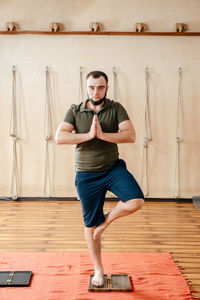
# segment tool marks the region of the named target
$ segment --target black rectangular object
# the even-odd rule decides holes
[[[25,287],[29,286],[32,274],[32,271],[0,271],[0,287]]]
[[[128,292],[132,291],[132,289],[130,281],[129,275],[125,274],[111,274],[111,280],[112,286],[112,290],[117,291]]]

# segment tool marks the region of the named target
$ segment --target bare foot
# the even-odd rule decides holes
[[[96,240],[99,238],[108,225],[107,223],[107,219],[109,214],[109,211],[108,213],[104,213],[105,217],[105,221],[99,225],[94,229],[93,239]]]
[[[103,286],[104,282],[103,273],[102,271],[95,271],[95,275],[93,276],[92,281],[91,279],[93,285],[98,286]]]

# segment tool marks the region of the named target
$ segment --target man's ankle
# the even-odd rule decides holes
[[[104,273],[103,269],[94,269],[94,273],[98,275],[103,275]]]

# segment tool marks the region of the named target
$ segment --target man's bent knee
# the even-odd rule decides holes
[[[126,206],[126,209],[129,211],[133,211],[133,212],[139,209],[143,206],[144,202],[144,199],[140,198],[135,198],[137,199],[127,200],[129,201],[125,202]]]
[[[85,226],[85,231],[86,231],[90,232],[91,230],[91,232],[94,231],[95,227],[96,226],[90,227]]]
[[[85,227],[85,235],[93,235],[95,228],[96,227]]]

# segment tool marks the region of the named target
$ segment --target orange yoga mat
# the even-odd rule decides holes
[[[133,292],[88,292],[89,274],[93,272],[92,263],[88,253],[82,253],[58,252],[54,253],[36,252],[6,252],[8,253],[0,252],[0,271],[13,271],[28,270],[33,271],[33,276],[29,287],[6,287],[0,288],[0,300],[94,300],[98,299],[111,300],[124,300],[128,299],[141,300],[192,300],[189,288],[179,269],[174,262],[173,259],[169,253],[116,253],[102,253],[105,274],[127,274],[131,276]]]

